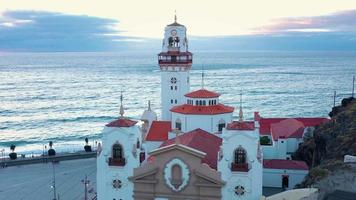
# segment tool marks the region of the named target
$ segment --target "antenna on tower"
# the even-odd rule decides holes
[[[243,122],[243,117],[242,102],[242,90],[241,88],[240,95],[240,101],[239,116],[239,121],[242,122]]]
[[[121,104],[120,105],[120,114],[122,118],[124,114],[123,101],[123,91],[121,91],[120,100]]]
[[[202,75],[201,79],[202,83],[201,81],[202,87],[203,89],[204,87],[204,75],[205,77],[204,70],[204,65],[202,65],[202,70],[201,77]]]

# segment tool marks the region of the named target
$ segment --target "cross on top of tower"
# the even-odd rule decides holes
[[[243,117],[242,102],[242,91],[241,89],[240,96],[240,101],[239,116],[239,121],[242,122],[243,121]]]
[[[123,101],[123,93],[121,90],[120,100],[121,104],[120,105],[120,115],[122,118],[124,114]]]

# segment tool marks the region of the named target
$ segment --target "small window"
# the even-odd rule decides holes
[[[177,90],[177,86],[175,86],[175,90]]]
[[[198,105],[199,105],[199,101],[197,99],[195,104]]]
[[[173,104],[173,99],[171,99],[171,104]]]
[[[223,130],[224,127],[225,129],[225,123],[219,123],[218,126],[218,130],[219,132]]]
[[[204,107],[206,105],[206,101],[204,99],[203,103]]]
[[[173,86],[171,86],[171,90],[173,90]]]
[[[211,100],[209,100],[209,105],[211,105]]]
[[[181,120],[179,119],[177,119],[175,125],[175,126],[177,130],[181,130],[182,129],[181,124]]]
[[[177,99],[175,99],[175,104],[177,104]]]

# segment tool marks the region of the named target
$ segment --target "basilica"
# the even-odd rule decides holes
[[[238,108],[238,116],[233,116],[235,108],[224,104],[221,100],[218,91],[210,91],[203,86],[198,90],[190,91],[190,72],[193,60],[193,54],[189,51],[186,27],[177,22],[176,16],[174,22],[165,27],[161,53],[158,54],[158,63],[161,75],[161,115],[159,119],[149,103],[140,120],[134,120],[124,113],[122,93],[121,95],[120,116],[115,120],[107,124],[103,129],[102,144],[98,150],[97,161],[97,194],[99,200],[152,200],[185,199],[196,200],[200,199],[215,200],[257,200],[261,198],[263,187],[291,189],[297,184],[301,182],[308,172],[308,167],[305,162],[292,160],[290,155],[297,150],[298,146],[314,127],[329,120],[325,118],[264,118],[258,112],[254,112],[254,120],[249,121],[245,120],[241,103]]]

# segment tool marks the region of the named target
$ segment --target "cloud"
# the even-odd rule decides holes
[[[304,17],[284,18],[275,20],[269,25],[256,29],[256,33],[262,33],[266,34],[277,33],[300,32],[356,32],[356,10],[350,10],[346,11],[338,12],[328,15],[308,17]]]
[[[127,42],[123,42],[129,37],[120,36],[121,31],[117,30],[118,22],[117,20],[81,15],[71,15],[60,13],[37,11],[6,11],[0,17],[0,50],[21,51],[95,51],[118,50],[126,47]]]

